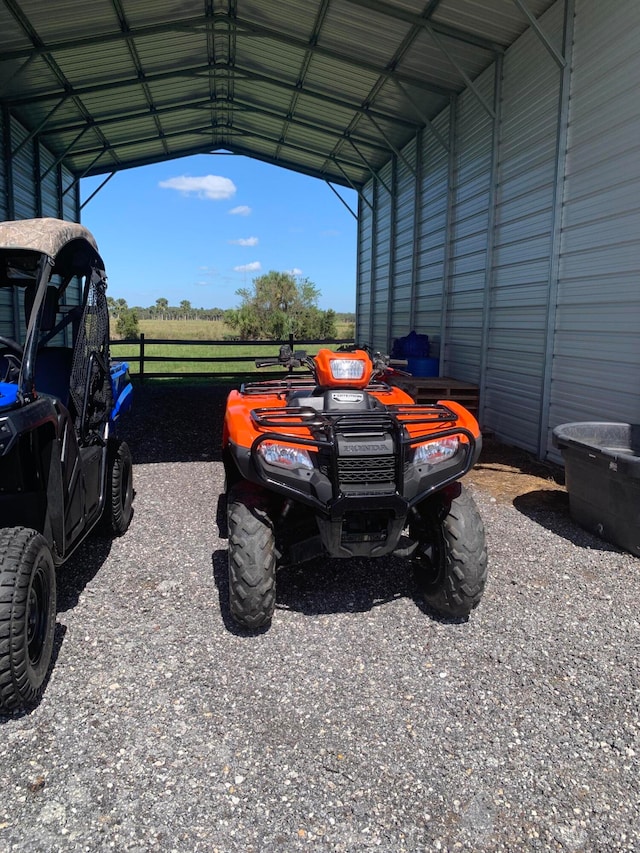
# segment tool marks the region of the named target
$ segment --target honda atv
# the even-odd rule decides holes
[[[390,371],[387,359],[360,349],[336,353],[322,348],[314,358],[283,345],[277,358],[256,361],[257,366],[283,365],[289,372],[283,379],[246,384],[228,396],[223,433],[229,543],[229,597],[232,616],[242,627],[257,629],[270,624],[276,603],[276,569],[323,555],[332,558],[396,556],[412,560],[427,603],[438,612],[452,616],[465,616],[479,604],[486,583],[487,563],[484,527],[471,495],[458,482],[479,457],[482,438],[475,418],[457,402],[417,405],[407,393],[383,381]],[[313,378],[294,370],[306,366]]]
[[[51,218],[0,223],[0,328],[11,336],[0,335],[0,712],[29,709],[41,698],[52,656],[56,615],[56,570],[99,522],[110,535],[124,534],[132,514],[132,462],[129,447],[114,436],[114,423],[132,402],[127,363],[111,364],[109,354],[109,324],[104,266],[91,233],[81,226]]]

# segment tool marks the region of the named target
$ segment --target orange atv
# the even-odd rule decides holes
[[[420,405],[400,389],[382,381],[390,371],[387,359],[361,350],[334,352],[322,348],[314,358],[285,345],[278,357],[255,361],[258,367],[281,365],[289,371],[283,379],[246,384],[228,395],[223,434],[223,457],[226,471],[229,542],[229,593],[231,614],[240,625],[254,630],[270,624],[276,602],[276,569],[323,555],[334,558],[398,556],[413,561],[426,602],[443,614],[465,617],[480,601],[487,577],[487,557],[483,524],[473,500],[458,481],[476,462],[482,445],[478,423],[466,409],[454,402]],[[293,371],[306,366],[314,378]]]

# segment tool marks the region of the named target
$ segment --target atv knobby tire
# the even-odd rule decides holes
[[[487,553],[484,527],[474,500],[463,487],[461,493],[452,503],[449,513],[440,521],[436,518],[424,518],[424,524],[427,535],[422,546],[418,550],[415,560],[417,579],[426,602],[435,610],[445,615],[460,617],[467,616],[479,603],[483,594],[487,578]]]
[[[264,499],[259,490],[241,482],[230,490],[227,502],[229,557],[229,604],[232,617],[240,626],[253,630],[268,626],[271,621],[275,606],[276,594],[276,553],[273,526],[266,509]]]
[[[102,527],[105,534],[113,536],[122,536],[128,528],[132,517],[133,485],[132,469],[133,470],[131,451],[125,442],[115,439],[110,439],[108,449],[107,485]]]
[[[0,530],[0,711],[27,710],[37,705],[41,698],[53,651],[56,614],[56,590],[54,565],[50,549],[44,537],[33,529],[14,527]]]

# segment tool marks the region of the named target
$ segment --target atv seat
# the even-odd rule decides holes
[[[324,393],[313,392],[316,389],[308,388],[310,389],[294,390],[287,395],[287,405],[291,407],[309,407],[322,412],[324,405]]]
[[[73,353],[73,349],[66,347],[45,347],[38,352],[36,361],[35,382],[36,391],[54,396],[67,407],[69,402],[70,381]]]
[[[311,389],[295,390],[288,395],[287,405],[293,407],[308,407],[322,412],[365,411],[379,408],[379,402],[365,391],[358,389],[346,389],[340,388],[327,390],[319,389]]]

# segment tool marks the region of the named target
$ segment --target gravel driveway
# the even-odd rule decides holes
[[[125,432],[135,456],[135,515],[128,534],[112,542],[91,538],[60,573],[56,660],[43,701],[30,715],[0,719],[0,851],[257,851],[363,851],[542,850],[603,851],[640,849],[640,634],[637,609],[640,561],[584,533],[556,508],[519,510],[474,485],[490,546],[490,580],[482,603],[467,622],[442,621],[420,605],[409,573],[399,560],[334,562],[279,574],[278,604],[272,628],[256,638],[244,635],[231,624],[226,603],[226,544],[216,526],[216,508],[223,481],[218,438],[224,396],[206,387],[170,392],[136,388],[135,410]]]

